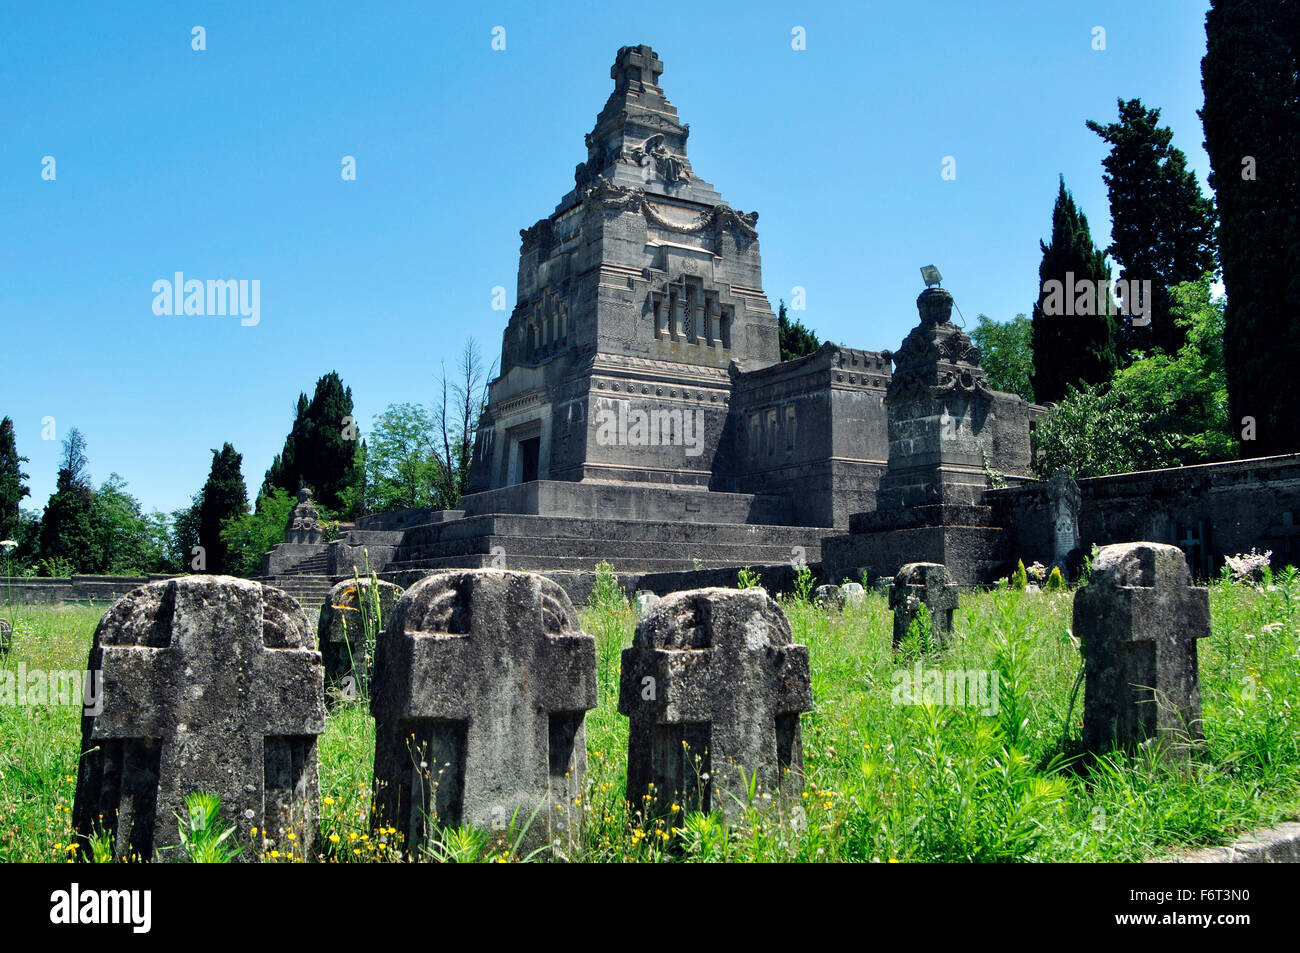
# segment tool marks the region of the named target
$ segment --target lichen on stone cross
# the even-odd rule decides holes
[[[789,624],[779,607],[764,590],[709,588],[671,594],[652,607],[638,623],[632,647],[623,652],[618,711],[630,718],[627,794],[632,809],[649,815],[718,810],[735,820],[744,813],[751,778],[763,804],[795,804],[802,787],[802,746],[799,713],[813,709],[807,646],[794,644]]]
[[[1129,750],[1142,743],[1155,743],[1162,754],[1175,758],[1187,758],[1192,744],[1203,736],[1196,641],[1210,634],[1208,591],[1193,586],[1185,556],[1176,546],[1147,542],[1104,546],[1093,561],[1089,583],[1074,594],[1073,633],[1083,642],[1085,662],[1085,694],[1083,744],[1087,750],[1104,755],[1114,746]]]
[[[235,844],[245,847],[239,860],[257,860],[262,836],[281,838],[281,829],[294,831],[298,851],[312,849],[318,808],[316,736],[324,730],[322,670],[308,622],[297,602],[280,590],[251,581],[222,576],[194,576],[150,583],[117,600],[97,627],[88,669],[102,673],[102,711],[84,716],[82,748],[73,817],[83,851],[94,833],[107,833],[115,857],[136,855],[147,861],[179,843],[177,815],[187,816],[185,797],[201,790],[220,796],[222,821],[236,825]],[[282,838],[278,849],[290,850]]]
[[[413,852],[426,843],[436,826],[472,825],[492,831],[496,842],[510,844],[528,827],[521,843],[530,849],[557,839],[566,844],[576,833],[586,766],[584,713],[597,705],[595,640],[582,632],[570,599],[557,584],[538,574],[490,569],[441,571],[418,581],[398,601],[377,645],[371,708],[376,720],[375,785],[375,824],[395,826],[406,848]]]

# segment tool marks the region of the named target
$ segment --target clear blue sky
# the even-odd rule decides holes
[[[1087,213],[1098,245],[1108,244],[1109,219],[1100,163],[1105,147],[1083,121],[1115,119],[1117,96],[1156,106],[1203,183],[1208,169],[1198,116],[1206,2],[932,3],[910,1],[834,5],[585,3],[579,4],[150,3],[14,4],[0,10],[0,307],[4,340],[0,414],[13,416],[36,508],[52,493],[61,439],[73,425],[85,433],[93,478],[120,472],[146,509],[182,507],[205,478],[213,449],[230,440],[241,453],[251,493],[283,442],[297,395],[333,368],[352,389],[362,431],[389,402],[430,401],[441,361],[451,365],[469,334],[495,362],[508,312],[491,310],[491,288],[504,285],[513,307],[520,230],[552,212],[585,155],[583,139],[613,86],[608,72],[619,46],[651,43],[665,64],[661,84],[688,124],[693,168],[739,210],[758,210],[765,288],[774,308],[796,286],[807,288],[806,322],[824,338],[860,348],[896,348],[915,320],[920,264],[937,263],[968,322],[981,312],[1001,320],[1030,309],[1059,173]],[[155,316],[152,283],[179,270],[193,278],[260,280],[260,324],[244,328],[237,317]],[[356,156],[357,180],[341,180],[342,156]],[[191,50],[192,26],[206,28],[206,51]],[[44,416],[55,417],[58,441],[40,439]],[[1106,51],[1092,50],[1092,27],[1106,28]],[[791,50],[793,27],[806,29],[806,51]],[[956,180],[941,180],[941,160],[956,158]],[[493,27],[505,26],[506,51],[492,50]],[[55,157],[56,180],[41,179],[45,155]]]

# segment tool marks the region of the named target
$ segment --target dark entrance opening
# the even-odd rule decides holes
[[[540,437],[534,437],[520,441],[520,482],[530,482],[538,479],[540,450]]]

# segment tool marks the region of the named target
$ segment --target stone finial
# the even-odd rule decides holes
[[[1087,750],[1103,754],[1116,746],[1129,749],[1144,741],[1158,741],[1164,753],[1180,757],[1188,754],[1188,742],[1203,737],[1196,641],[1210,634],[1208,591],[1193,586],[1184,555],[1177,547],[1148,541],[1105,546],[1093,561],[1091,579],[1074,596],[1073,632],[1083,643],[1086,679],[1083,742]]]
[[[930,325],[936,324],[949,323],[954,302],[953,296],[947,291],[939,287],[928,287],[918,295],[917,305],[922,323]]]
[[[813,709],[807,646],[794,644],[789,624],[776,602],[763,590],[709,588],[671,594],[650,609],[637,625],[633,646],[623,652],[618,711],[630,717],[627,794],[633,810],[664,815],[675,802],[685,810],[720,810],[734,819],[747,801],[745,780],[757,772],[757,789],[775,799],[796,798],[802,789],[802,746],[799,714]]]
[[[321,607],[318,625],[318,639],[324,670],[326,688],[337,688],[345,699],[355,698],[367,682],[370,664],[367,631],[368,627],[377,635],[392,614],[393,609],[403,590],[399,587],[386,581],[362,578],[340,582],[333,586]]]
[[[981,352],[964,332],[950,321],[953,299],[951,294],[942,288],[932,287],[924,290],[916,299],[921,321],[910,331],[898,350],[890,355],[895,368],[886,392],[885,404],[929,398],[978,395],[991,399],[992,393],[980,364]]]
[[[943,646],[951,637],[954,611],[958,605],[958,587],[951,584],[946,567],[942,563],[906,563],[895,576],[890,594],[890,606],[894,613],[893,644],[895,649],[902,643],[921,604],[925,604],[931,619],[931,638],[936,645]]]
[[[419,580],[399,600],[377,646],[371,703],[376,722],[375,783],[375,823],[394,825],[410,852],[424,844],[435,826],[473,825],[491,831],[496,842],[510,845],[528,827],[521,843],[531,848],[562,838],[567,846],[577,832],[581,809],[572,803],[582,793],[586,768],[584,714],[597,704],[595,640],[581,631],[574,608],[562,587],[538,574],[490,569],[442,571]]]
[[[102,710],[85,714],[73,819],[83,851],[89,849],[89,837],[101,831],[110,836],[114,857],[137,855],[143,860],[157,859],[159,849],[179,844],[177,815],[187,816],[185,797],[202,790],[220,796],[222,820],[236,826],[235,844],[245,846],[240,860],[257,860],[262,835],[276,839],[282,852],[290,842],[278,831],[296,831],[296,844],[310,852],[318,814],[317,737],[324,729],[322,667],[304,611],[288,594],[260,583],[223,576],[192,576],[150,583],[120,598],[103,617],[96,631],[87,669],[102,680]]]

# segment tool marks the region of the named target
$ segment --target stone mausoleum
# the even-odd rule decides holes
[[[493,381],[474,445],[470,492],[455,512],[383,514],[361,520],[340,545],[368,547],[389,570],[508,564],[511,569],[587,569],[604,557],[621,569],[643,571],[819,560],[823,536],[848,529],[851,515],[886,507],[970,503],[996,471],[1012,483],[1031,479],[1028,428],[1038,408],[988,388],[969,338],[948,321],[953,298],[940,288],[927,289],[920,297],[921,323],[897,354],[829,345],[798,361],[780,361],[777,318],[763,289],[757,213],[736,210],[694,170],[688,155],[689,130],[659,84],[663,63],[645,45],[620,49],[610,73],[614,88],[586,138],[586,156],[553,213],[522,230],[516,304],[503,334],[499,376]]]
[[[473,449],[470,491],[455,511],[404,511],[367,516],[328,546],[295,535],[267,556],[265,574],[282,584],[297,574],[348,575],[363,562],[393,578],[439,568],[486,566],[556,572],[590,569],[602,559],[629,575],[757,565],[820,563],[824,579],[892,577],[905,562],[942,562],[960,586],[990,582],[1019,556],[1050,560],[1091,541],[1107,542],[1111,522],[1135,538],[1158,539],[1199,527],[1204,551],[1209,513],[1195,499],[1221,507],[1224,496],[1181,495],[1186,513],[1151,512],[1158,523],[1107,518],[1109,494],[1102,484],[1055,495],[1032,477],[1030,432],[1045,409],[990,388],[970,338],[951,322],[952,295],[930,286],[918,295],[918,323],[895,352],[829,345],[797,361],[780,361],[777,318],[763,289],[757,213],[737,210],[697,173],[688,156],[689,129],[659,86],[664,64],[644,45],[620,49],[610,72],[614,88],[586,138],[586,155],[553,212],[521,231],[517,302],[503,333],[499,375],[492,383]],[[1294,525],[1272,497],[1245,505],[1269,525]],[[1300,488],[1295,459],[1274,457],[1275,487]],[[1226,537],[1254,540],[1267,532],[1247,519]]]

